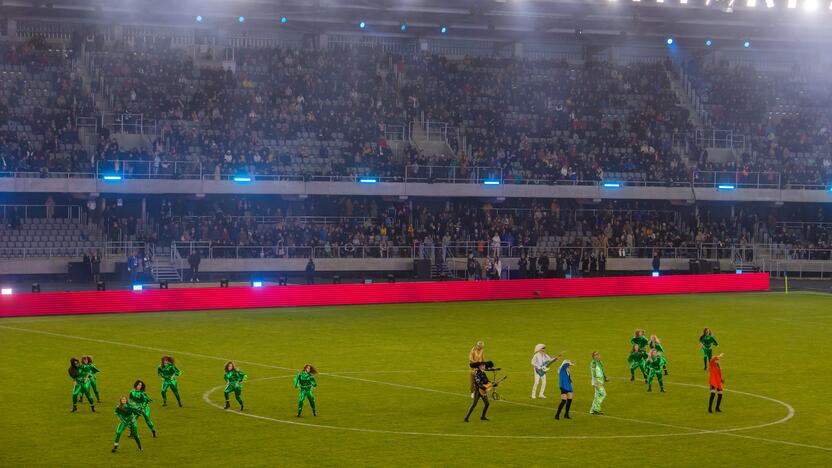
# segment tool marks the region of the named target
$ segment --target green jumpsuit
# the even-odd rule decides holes
[[[166,399],[167,389],[170,387],[180,406],[182,406],[176,378],[177,376],[181,375],[181,371],[173,364],[167,364],[164,366],[159,366],[157,370],[158,376],[163,379],[161,390],[163,401],[163,406],[166,405]]]
[[[712,346],[718,346],[717,340],[711,335],[706,335],[701,337],[700,336],[701,349],[702,349],[704,365],[704,369],[707,370],[709,364],[712,357]]]
[[[654,377],[658,380],[660,387],[661,391],[664,391],[663,384],[663,377],[662,370],[663,366],[666,366],[666,360],[660,355],[656,355],[653,359],[647,361],[647,367],[649,372],[648,391],[652,391],[652,384]]]
[[[606,397],[606,393],[604,385],[607,379],[601,360],[593,360],[590,365],[590,369],[591,381],[594,388],[594,396],[590,412],[590,414],[603,414],[601,410],[601,406]]]
[[[79,367],[83,372],[89,375],[88,383],[92,391],[95,395],[97,401],[100,402],[100,397],[99,392],[97,388],[96,378],[96,374],[101,371],[92,363],[87,364],[83,364]]]
[[[664,350],[662,344],[657,342],[655,343],[650,341],[649,345],[650,349],[654,349],[663,357]],[[667,374],[667,363],[666,358],[663,365],[663,369],[665,373],[666,376]]]
[[[79,366],[77,375],[74,380],[74,384],[72,392],[72,398],[73,408],[79,400],[82,401],[85,396],[92,407],[93,401],[90,392],[90,386],[87,371],[81,366]]]
[[[627,360],[630,364],[631,380],[634,380],[634,375],[635,369],[640,369],[644,379],[647,380],[647,373],[645,365],[647,357],[647,352],[639,350],[630,354]]]
[[[119,423],[116,430],[114,442],[116,446],[119,442],[121,435],[125,429],[129,429],[140,450],[141,448],[141,444],[137,428],[136,420],[138,416],[142,414],[141,409],[128,403],[124,405],[120,405],[115,408],[115,414],[119,420]]]
[[[314,415],[316,412],[316,407],[314,395],[312,389],[317,386],[317,385],[314,375],[310,373],[302,371],[295,376],[294,383],[294,387],[300,389],[297,409],[298,415],[300,415],[304,404],[304,400],[308,399]]]
[[[153,400],[148,396],[146,392],[133,389],[130,393],[128,397],[130,403],[136,406],[141,412],[140,414],[144,417],[145,422],[152,432],[155,433],[155,426],[150,417],[150,409],[149,405]]]
[[[633,336],[630,341],[631,345],[631,349],[633,345],[638,345],[640,350],[644,350],[647,349],[648,344],[649,340],[646,336],[642,335],[640,336]]]
[[[247,374],[238,370],[232,370],[224,374],[224,379],[227,383],[227,384],[224,390],[224,395],[226,403],[228,403],[230,393],[233,392],[238,403],[243,407],[243,402],[241,398],[242,386],[242,382],[247,379]]]

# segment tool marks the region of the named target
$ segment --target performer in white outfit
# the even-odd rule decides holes
[[[545,399],[546,379],[546,373],[549,369],[549,365],[555,363],[559,357],[561,357],[564,352],[562,352],[552,359],[546,352],[546,344],[537,344],[535,347],[535,352],[531,360],[531,364],[534,370],[534,381],[531,398],[533,399],[537,398],[538,392],[537,394],[538,385],[540,385],[539,397]]]

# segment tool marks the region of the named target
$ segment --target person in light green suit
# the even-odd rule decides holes
[[[301,417],[304,401],[308,399],[312,410],[313,416],[317,416],[315,399],[313,391],[313,388],[317,387],[315,376],[319,372],[310,363],[304,366],[302,371],[295,376],[294,383],[294,388],[299,388],[299,392],[297,410],[297,417]]]
[[[600,353],[596,351],[592,353],[592,360],[590,364],[590,369],[591,381],[595,391],[590,414],[595,415],[603,415],[601,406],[606,397],[605,384],[609,379],[607,377],[605,373],[603,364],[600,359]]]

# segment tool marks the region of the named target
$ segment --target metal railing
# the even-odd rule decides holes
[[[129,255],[136,252],[142,252],[145,248],[145,242],[128,241],[130,242],[105,242],[92,246],[67,245],[61,246],[39,247],[8,247],[0,248],[0,258],[77,258],[81,257],[85,254],[90,255],[97,251],[103,258],[120,257],[125,258]]]
[[[147,119],[141,114],[117,113],[103,113],[96,117],[101,127],[110,129],[114,133],[119,133],[143,135],[158,135],[157,121],[154,119]]]
[[[352,224],[375,224],[375,218],[365,216],[361,217],[324,216],[233,216],[223,215],[222,218],[225,221],[235,222],[240,221],[252,221],[258,225],[272,225],[280,223],[324,224],[340,224],[346,222]],[[195,223],[199,224],[214,221],[219,218],[215,215],[209,216],[174,216],[170,218],[173,222],[186,223]]]
[[[781,186],[781,174],[777,172],[754,172],[732,171],[695,171],[693,179],[693,187],[709,187],[729,189],[779,189]]]
[[[475,167],[419,165],[409,165],[405,167],[405,174],[404,181],[412,183],[425,182],[454,183],[468,183],[481,184],[487,181],[494,181],[502,183],[503,177],[503,172],[501,167]]]
[[[252,173],[242,172],[229,173],[208,171],[197,161],[151,161],[115,160],[97,162],[93,172],[56,172],[12,171],[0,172],[0,178],[100,179],[116,175],[120,179],[228,181],[241,182],[270,181],[315,182],[342,182],[357,183],[369,178],[378,183],[429,183],[434,182],[467,184],[524,185],[592,186],[600,186],[606,181],[563,178],[560,174],[540,175],[530,178],[507,176],[501,167],[480,167],[421,165],[406,165],[400,175],[333,175]],[[691,188],[712,187],[717,188],[723,184],[732,185],[736,189],[769,189],[813,191],[830,189],[830,185],[783,183],[782,172],[695,171],[692,180],[640,180],[614,179],[622,187],[682,187]]]
[[[96,174],[102,176],[119,176],[123,179],[173,179],[200,180],[203,176],[203,167],[200,162],[184,161],[169,161],[115,160],[106,160],[96,162]]]
[[[33,219],[68,219],[81,222],[82,206],[72,205],[0,205],[0,213],[2,213],[2,219],[7,221],[15,217],[20,220]]]
[[[745,151],[746,145],[746,140],[744,135],[737,134],[730,130],[702,130],[698,129],[695,133],[695,138],[698,145],[703,148],[715,148],[730,149],[738,151]]]
[[[384,131],[385,139],[389,141],[409,141],[410,138],[409,127],[405,125],[395,125],[385,124]]]
[[[598,257],[602,254],[607,258],[636,258],[651,259],[656,252],[663,259],[702,259],[709,260],[734,259],[737,254],[737,249],[734,245],[706,244],[677,247],[647,246],[617,246],[604,248],[600,247],[539,246],[512,247],[511,252],[511,257],[520,257],[524,255],[531,257],[537,257],[542,255],[553,257],[573,255],[578,258],[591,255]]]

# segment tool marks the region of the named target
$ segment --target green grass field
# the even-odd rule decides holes
[[[79,466],[280,465],[298,464],[379,466],[402,462],[411,465],[548,465],[567,462],[600,465],[645,464],[659,466],[807,466],[832,465],[832,407],[826,390],[832,385],[832,296],[809,294],[753,293],[733,294],[398,305],[0,319],[0,341],[5,352],[7,385],[0,387],[0,466]],[[550,355],[564,349],[574,364],[575,395],[572,421],[552,420],[559,395],[556,371],[549,372],[548,400],[531,400],[532,371],[529,362],[537,342],[548,343]],[[462,422],[469,403],[467,353],[478,338],[486,341],[486,353],[509,377],[500,390],[505,400],[492,404],[488,421]],[[145,380],[155,401],[151,406],[159,437],[153,440],[143,421],[138,423],[145,450],[141,454],[124,434],[117,455],[110,452],[116,420],[112,409],[137,377]],[[630,337],[637,326],[662,337],[671,375],[666,377],[667,393],[647,393],[644,383],[630,382],[626,360]],[[697,341],[703,326],[711,327],[720,343],[727,391],[722,414],[707,414],[707,379]],[[98,382],[103,401],[94,415],[85,404],[71,415],[71,382],[67,375],[68,357],[91,353],[101,371]],[[294,418],[296,395],[291,377],[308,361],[320,368],[318,392],[319,417]],[[183,372],[180,382],[185,407],[162,407],[156,370],[161,354],[173,354]],[[222,366],[230,358],[251,376],[244,389],[246,412],[222,411]],[[599,349],[611,380],[603,416],[588,416],[592,395],[588,369],[591,350]]]

